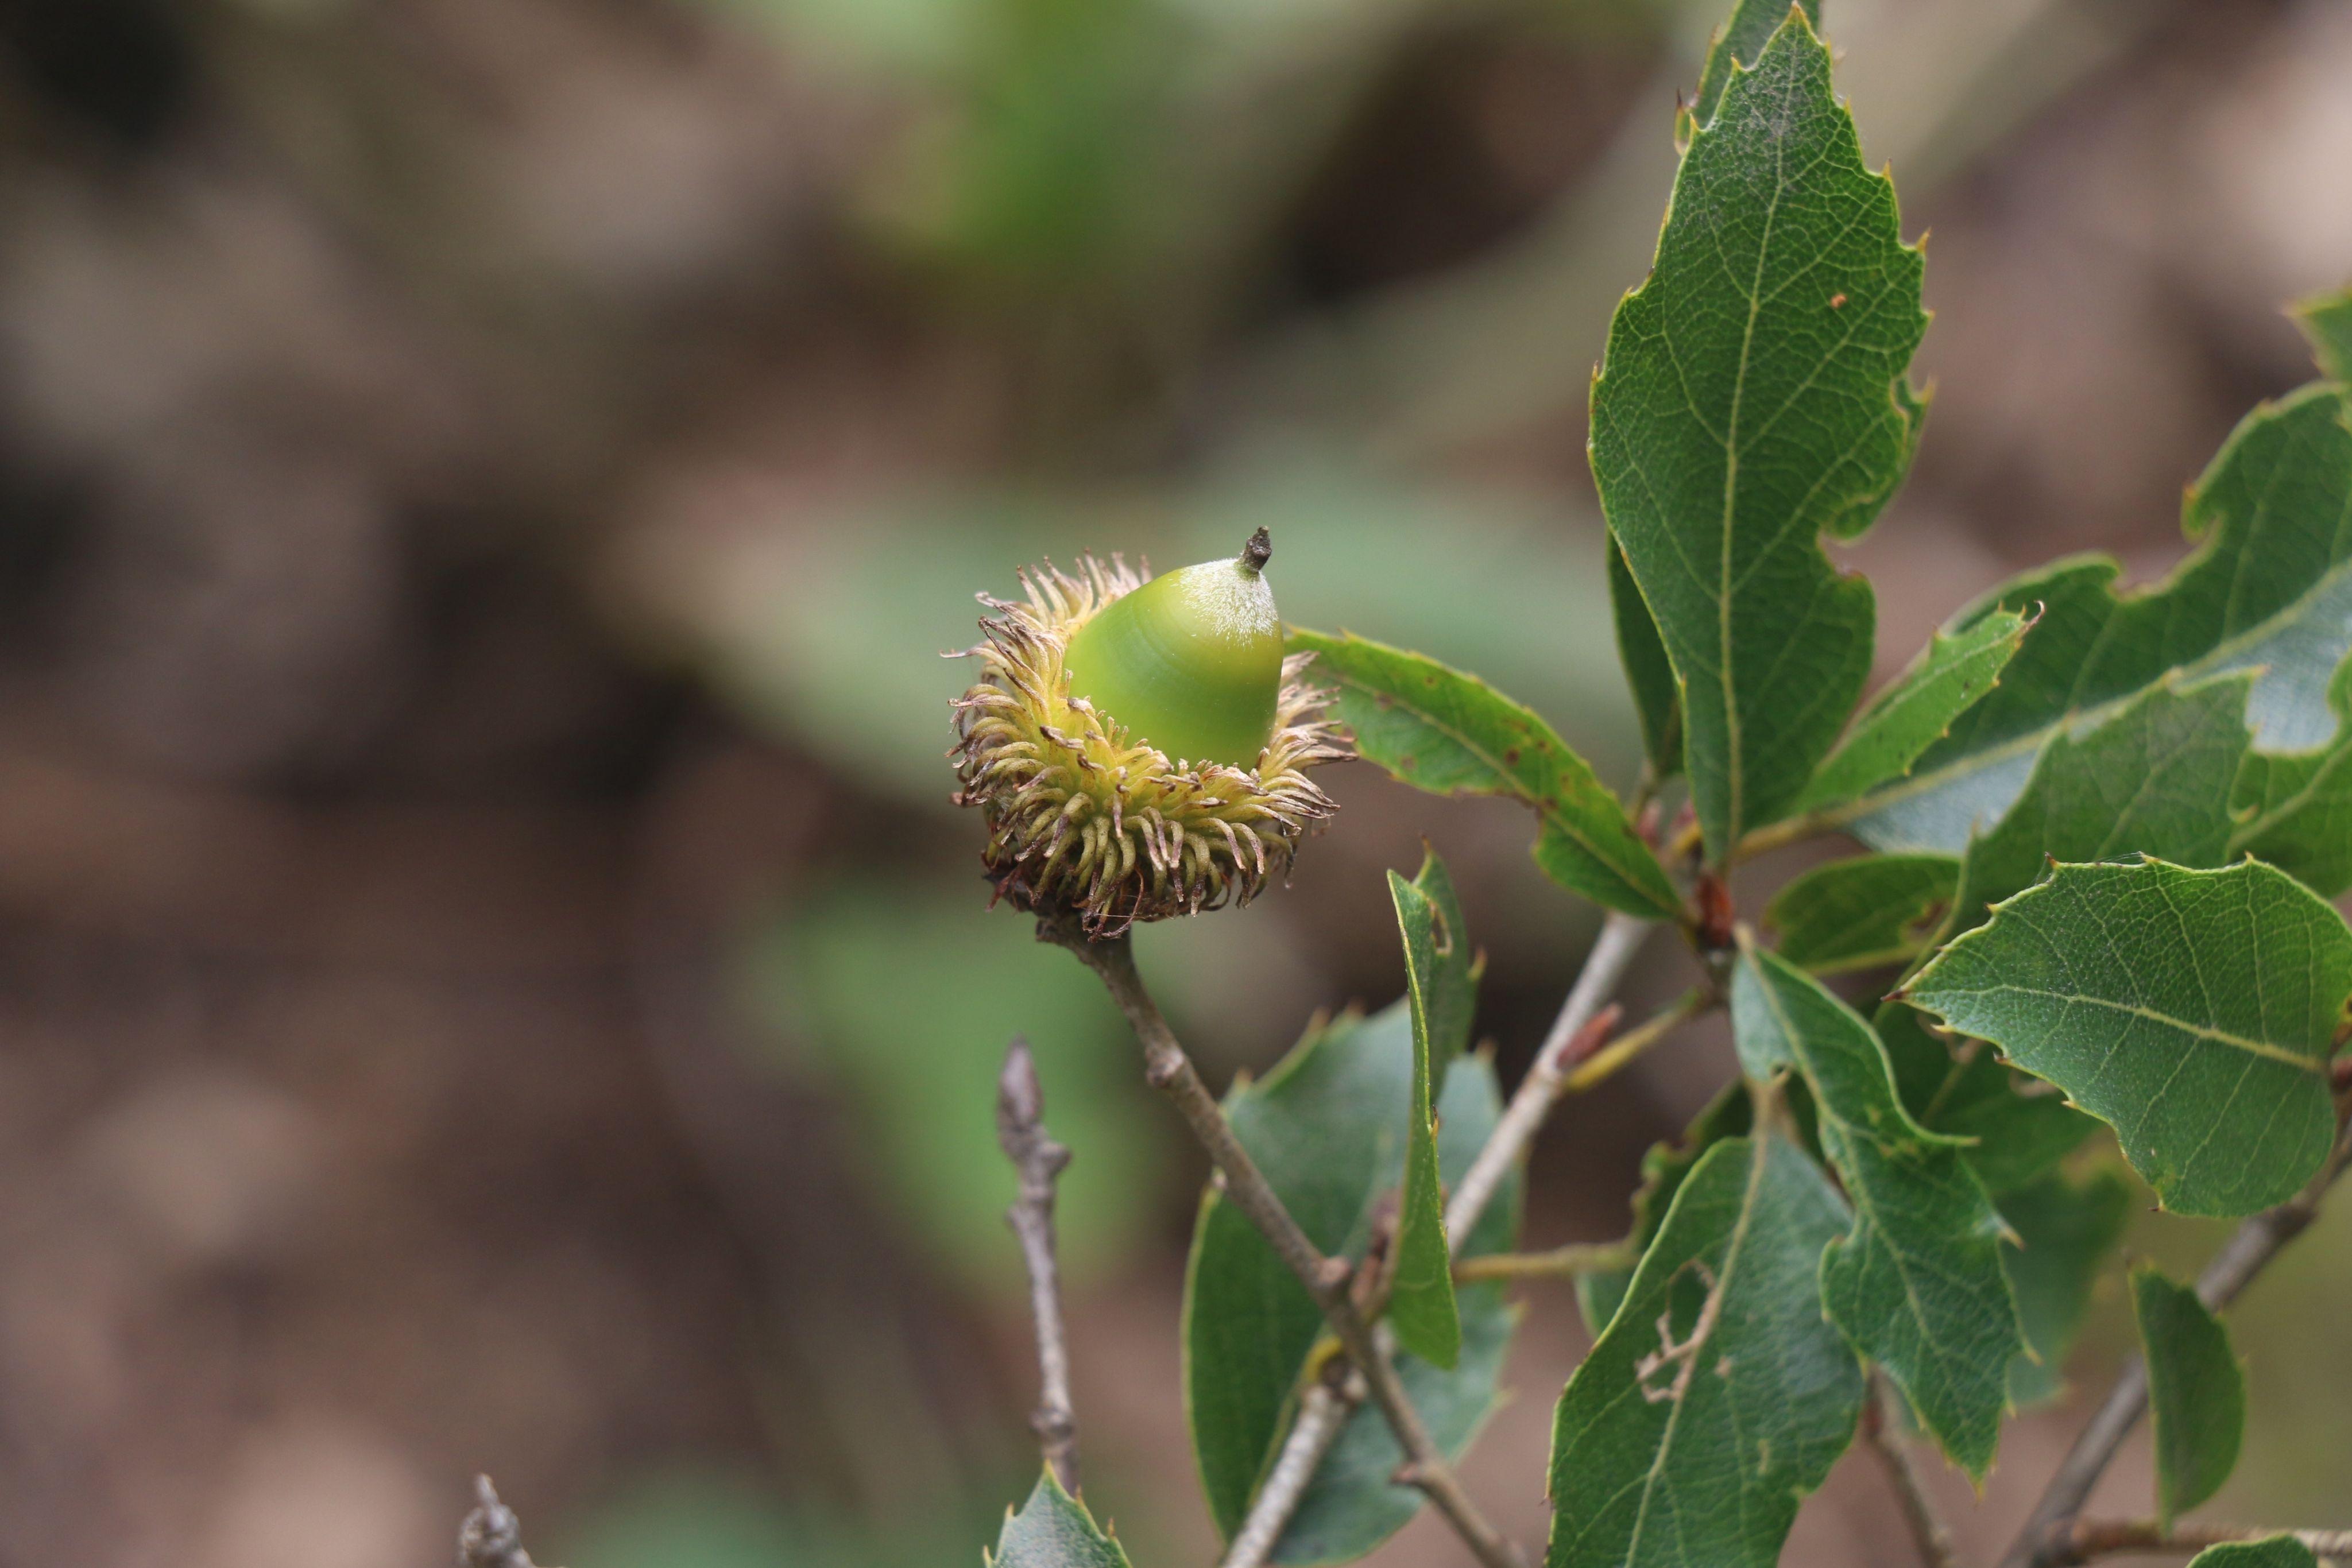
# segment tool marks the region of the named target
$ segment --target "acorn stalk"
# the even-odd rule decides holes
[[[982,857],[998,896],[1045,916],[1073,915],[1090,937],[1114,936],[1136,924],[1249,901],[1272,877],[1286,874],[1299,841],[1336,810],[1305,770],[1349,753],[1320,714],[1328,695],[1302,679],[1310,654],[1286,658],[1265,569],[1272,547],[1261,528],[1238,556],[1150,578],[1115,555],[1108,565],[1084,556],[1074,576],[1048,567],[1021,573],[1025,602],[980,598],[994,613],[982,621],[981,678],[955,704],[958,803],[980,808],[989,834]]]

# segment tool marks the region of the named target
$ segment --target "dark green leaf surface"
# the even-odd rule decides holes
[[[2338,670],[2331,692],[2331,705],[2340,723],[2334,743],[2309,752],[2277,754],[2257,751],[2248,754],[2232,793],[2232,806],[2240,821],[2230,844],[2231,854],[2249,854],[2280,867],[2326,897],[2335,898],[2352,887],[2352,656]]]
[[[2352,934],[2332,908],[2284,873],[2254,862],[2200,872],[2153,861],[2137,864],[2059,865],[2047,881],[1999,906],[1991,922],[1948,946],[1908,985],[1907,998],[1964,1033],[1995,1042],[2015,1064],[2060,1086],[2076,1103],[2115,1126],[2125,1154],[2169,1209],[2190,1214],[2240,1216],[2290,1197],[2324,1160],[2335,1130],[2325,1071],[2332,1036],[2352,988]]]
[[[1423,888],[1391,871],[1388,879],[1404,945],[1414,1044],[1412,1078],[1405,1126],[1405,1164],[1388,1315],[1402,1347],[1442,1368],[1452,1369],[1460,1355],[1461,1333],[1451,1276],[1451,1256],[1445,1232],[1433,1112],[1432,1073],[1442,1073],[1447,1064],[1440,1048],[1432,1046],[1430,1000],[1437,989],[1441,959],[1436,946],[1441,920]],[[1423,865],[1424,879],[1433,867],[1442,868],[1433,854]],[[1453,946],[1462,946],[1457,930]]]
[[[1817,1278],[1822,1249],[1846,1228],[1846,1209],[1813,1162],[1784,1140],[1768,1135],[1715,1144],[1683,1182],[1617,1312],[1562,1393],[1556,1414],[1549,1490],[1555,1510],[1546,1568],[1771,1568],[1803,1495],[1819,1486],[1854,1433],[1864,1387],[1856,1357],[1822,1317]]]
[[[1682,683],[1686,772],[1710,856],[1719,862],[1747,830],[1774,821],[1793,804],[1838,737],[1866,678],[1873,653],[1874,598],[1864,580],[1838,573],[1819,543],[1822,534],[1849,538],[1867,527],[1906,472],[1925,408],[1904,377],[1923,329],[1920,253],[1901,244],[1892,183],[1864,168],[1851,118],[1831,90],[1831,55],[1801,16],[1788,16],[1748,69],[1732,70],[1712,123],[1694,132],[1677,178],[1651,277],[1619,305],[1592,398],[1591,459],[1605,513]]]
[[[2150,687],[2086,736],[2056,736],[2038,757],[2027,787],[1998,825],[1969,845],[1958,894],[1943,940],[1983,924],[1992,904],[2040,881],[2051,862],[2090,862],[2141,853],[2203,869],[2224,862],[2234,825],[2229,801],[2249,744],[2244,717],[2249,675],[2231,674],[2181,691],[2169,681]]]
[[[1425,657],[1360,638],[1292,630],[1288,649],[1318,655],[1307,678],[1339,689],[1339,718],[1354,732],[1358,752],[1402,781],[1438,794],[1490,794],[1516,799],[1537,811],[1540,824],[1534,857],[1555,882],[1612,908],[1652,918],[1674,918],[1682,902],[1652,850],[1635,833],[1616,797],[1541,718],[1477,680]]]
[[[2190,1561],[2187,1568],[2319,1568],[2318,1560],[2311,1549],[2292,1535],[2282,1533],[2253,1542],[2223,1543],[2205,1549]]]
[[[1799,802],[1800,810],[1819,810],[1842,804],[1906,773],[1924,750],[1948,733],[1952,721],[1989,695],[2031,625],[2026,616],[1998,610],[1955,633],[1937,632],[1916,663],[1863,711],[1843,740],[1822,764]]]
[[[1736,63],[1751,66],[1759,57],[1767,42],[1788,17],[1790,5],[1779,0],[1738,0],[1731,15],[1712,37],[1696,96],[1688,112],[1696,125],[1712,120]],[[1818,29],[1820,19],[1819,0],[1797,0],[1808,20]]]
[[[2002,1063],[1989,1044],[1965,1040],[1952,1046],[1927,1028],[1916,1009],[1896,1001],[1876,1009],[1872,1024],[1886,1049],[1904,1104],[1919,1124],[1937,1133],[1974,1140],[1963,1155],[1995,1198],[2047,1175],[2098,1127],[2095,1120]],[[2027,1085],[2043,1092],[2021,1092]]]
[[[1084,1505],[1067,1494],[1048,1468],[1018,1514],[1009,1512],[993,1555],[982,1554],[994,1568],[1129,1568],[1128,1556],[1116,1541],[1097,1527]]]
[[[1415,1054],[1410,1003],[1402,1001],[1369,1019],[1345,1017],[1308,1035],[1264,1081],[1236,1088],[1226,1103],[1236,1134],[1302,1228],[1323,1251],[1360,1259],[1372,1234],[1375,1209],[1401,1184]],[[1320,1312],[1247,1218],[1213,1192],[1203,1197],[1188,1269],[1184,1312],[1186,1398],[1194,1451],[1213,1518],[1227,1536],[1238,1526],[1281,1434],[1307,1357],[1321,1333]],[[1364,1460],[1349,1469],[1328,1460],[1275,1555],[1282,1563],[1332,1561],[1363,1554],[1411,1519],[1421,1494],[1387,1482],[1401,1459],[1376,1412],[1364,1410],[1342,1436],[1340,1448]],[[1491,1406],[1513,1317],[1498,1284],[1461,1289],[1462,1359],[1449,1374],[1406,1355],[1399,1371],[1448,1454],[1459,1455]],[[1447,1074],[1438,1105],[1440,1176],[1458,1181],[1500,1113],[1492,1065],[1482,1056],[1463,1056]],[[1509,1249],[1517,1230],[1517,1177],[1514,1174],[1462,1248],[1466,1257]]]
[[[2134,1269],[2131,1278],[2134,1308],[2147,1364],[2153,1425],[2159,1521],[2168,1531],[2176,1516],[2210,1499],[2226,1481],[2236,1462],[2243,1434],[2245,1401],[2244,1376],[2223,1326],[2207,1311],[2193,1288],[2173,1282],[2151,1267]]]
[[[1789,883],[1766,908],[1765,922],[1780,933],[1779,952],[1793,964],[1821,975],[1906,963],[1924,950],[1948,911],[1960,869],[1954,857],[1932,854],[1856,856],[1815,867]]]
[[[2186,500],[2184,530],[2201,545],[2166,581],[2146,591],[2116,595],[2113,559],[2078,557],[2021,577],[1955,621],[1957,633],[2000,612],[2043,612],[1991,695],[1959,717],[1903,779],[1831,814],[1875,848],[1958,851],[1975,829],[1998,821],[2022,788],[2035,754],[2060,727],[2090,721],[2178,669],[2184,683],[2220,671],[2261,669],[2249,708],[2265,748],[2304,751],[2327,743],[2338,729],[2326,699],[2327,681],[2352,644],[2352,437],[2337,387],[2321,382],[2254,410],[2231,436]]]
[[[1646,1251],[1661,1228],[1676,1191],[1706,1151],[1724,1139],[1746,1135],[1752,1126],[1752,1103],[1744,1081],[1734,1080],[1694,1120],[1678,1144],[1657,1143],[1645,1153],[1641,1168],[1643,1179],[1631,1202],[1633,1223],[1628,1234],[1637,1257]],[[1615,1313],[1633,1278],[1633,1268],[1592,1271],[1580,1274],[1575,1284],[1579,1306],[1590,1333],[1596,1337],[1604,1331]]]
[[[2300,302],[2292,312],[2314,345],[2315,355],[2324,375],[2336,382],[2352,382],[2352,288],[2316,296]]]
[[[1822,1259],[1821,1290],[1830,1317],[1864,1354],[1880,1364],[1903,1391],[1923,1425],[1971,1476],[1981,1479],[1990,1465],[2005,1404],[2007,1367],[2025,1345],[1999,1249],[2003,1222],[1955,1140],[1918,1127],[1897,1100],[1885,1052],[1866,1021],[1779,955],[1748,946],[1733,973],[1731,1004],[1735,1038],[1744,1069],[1752,1079],[1793,1068],[1810,1083],[1819,1115],[1820,1138],[1854,1207],[1854,1227]]]
[[[1681,772],[1683,764],[1680,691],[1670,661],[1649,611],[1612,536],[1608,549],[1608,579],[1622,664],[1633,698],[1653,776],[1662,780]]]
[[[2017,1239],[2003,1245],[2002,1254],[2032,1355],[2020,1355],[2011,1365],[2008,1381],[2011,1405],[2021,1407],[2057,1396],[2063,1388],[2064,1362],[2081,1327],[2096,1280],[2116,1256],[2131,1206],[2130,1186],[2113,1173],[2101,1170],[2079,1184],[2055,1174],[2000,1197],[1998,1207]]]

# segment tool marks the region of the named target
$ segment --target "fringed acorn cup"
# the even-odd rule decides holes
[[[1088,939],[1116,938],[1135,925],[1249,902],[1272,878],[1286,874],[1299,841],[1337,810],[1305,770],[1352,754],[1320,714],[1329,695],[1301,678],[1311,655],[1283,656],[1279,624],[1263,573],[1271,548],[1261,528],[1239,556],[1150,578],[1114,555],[1108,564],[1083,556],[1074,576],[1048,567],[1021,572],[1025,603],[982,596],[984,640],[963,655],[981,660],[982,675],[955,704],[957,803],[981,809],[988,835],[982,859],[999,896],[1049,921],[1074,920]]]

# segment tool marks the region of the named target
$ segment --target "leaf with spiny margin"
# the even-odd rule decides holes
[[[2332,899],[2352,888],[2352,656],[2338,667],[2331,692],[2331,704],[2340,724],[2333,744],[2304,753],[2249,752],[2232,791],[2232,807],[2241,821],[2229,844],[2232,854],[2250,854],[2289,873],[2324,896]]]
[[[1986,1042],[1962,1040],[1955,1049],[1927,1028],[1917,1011],[1901,1002],[1884,1002],[1873,1015],[1872,1024],[1887,1051],[1898,1092],[1914,1119],[1932,1132],[1975,1140],[1963,1151],[1966,1158],[1995,1199],[2047,1176],[2100,1124],[2054,1092],[2021,1092],[2021,1085],[2034,1083],[2001,1062]]]
[[[1686,141],[1692,127],[1711,122],[1736,65],[1748,65],[1757,61],[1769,39],[1786,19],[1791,5],[1778,0],[1738,0],[1731,16],[1712,36],[1695,99],[1686,110],[1681,133]],[[1820,23],[1819,0],[1797,0],[1809,22],[1818,30]]]
[[[2235,826],[2230,800],[2249,745],[2244,716],[2251,674],[2221,675],[2183,690],[2169,678],[2146,690],[2085,736],[2056,736],[2042,752],[2025,789],[1994,829],[1970,841],[1952,915],[1939,938],[1944,941],[1983,924],[1992,905],[2039,881],[2052,862],[2092,862],[2141,853],[2202,869],[2224,863]]]
[[[1801,14],[1788,14],[1749,68],[1732,68],[1713,121],[1696,130],[1681,164],[1650,277],[1620,303],[1591,395],[1591,458],[1604,511],[1681,683],[1685,768],[1709,856],[1720,864],[1744,833],[1786,814],[1835,741],[1865,683],[1874,651],[1874,601],[1867,581],[1835,570],[1819,540],[1859,535],[1874,517],[1907,470],[1926,407],[1904,375],[1927,320],[1920,306],[1921,253],[1902,244],[1892,183],[1864,167],[1851,117],[1832,90],[1830,53]]]
[[[1325,1252],[1360,1260],[1402,1176],[1415,1055],[1409,1000],[1367,1019],[1350,1015],[1312,1030],[1263,1081],[1237,1085],[1225,1103],[1237,1136],[1307,1236]],[[1182,1325],[1187,1414],[1196,1461],[1213,1521],[1227,1538],[1238,1527],[1281,1439],[1309,1355],[1324,1332],[1319,1310],[1248,1219],[1213,1188],[1203,1196],[1187,1269]],[[1364,1407],[1352,1419],[1305,1494],[1271,1561],[1287,1564],[1345,1561],[1366,1554],[1411,1520],[1423,1499],[1415,1490],[1390,1484],[1402,1456],[1377,1411]],[[1463,1354],[1452,1373],[1402,1355],[1398,1373],[1448,1457],[1459,1457],[1493,1406],[1515,1314],[1499,1282],[1458,1289]],[[1500,1095],[1488,1058],[1462,1055],[1446,1075],[1437,1108],[1440,1175],[1458,1182],[1500,1116]],[[1511,1249],[1517,1230],[1519,1176],[1514,1171],[1460,1248],[1465,1258]]]
[[[2323,1164],[2336,1131],[2326,1064],[2352,987],[2352,931],[2329,905],[2287,874],[2255,861],[2203,872],[2152,860],[2135,864],[2057,865],[2049,879],[1996,907],[1992,921],[1948,946],[1906,986],[1906,998],[1961,1032],[1996,1043],[2012,1063],[2061,1087],[2074,1103],[2116,1128],[2124,1154],[2171,1211],[2207,1216],[2244,1216],[2290,1197]]]
[[[1705,1153],[1724,1139],[1746,1135],[1753,1126],[1752,1103],[1745,1081],[1736,1080],[1725,1087],[1692,1122],[1679,1143],[1657,1143],[1645,1153],[1641,1166],[1642,1181],[1632,1200],[1633,1223],[1628,1237],[1637,1261],[1655,1237],[1676,1192]],[[1596,1337],[1605,1330],[1622,1302],[1634,1272],[1629,1269],[1588,1270],[1576,1278],[1576,1293],[1580,1310],[1590,1333]]]
[[[1766,908],[1765,922],[1781,935],[1778,951],[1791,963],[1818,974],[1835,974],[1907,962],[1925,949],[1948,910],[1959,873],[1959,862],[1948,855],[1864,855],[1832,862],[1806,872],[1785,885]]]
[[[1980,1480],[1991,1464],[2006,1398],[2006,1369],[2025,1343],[1999,1249],[2004,1224],[1955,1139],[1920,1128],[1897,1099],[1885,1051],[1867,1022],[1814,980],[1776,955],[1745,943],[1732,977],[1731,1008],[1736,1045],[1746,1074],[1757,1080],[1790,1067],[1810,1084],[1819,1113],[1819,1136],[1854,1207],[1853,1227],[1822,1259],[1822,1295],[1831,1320],[1899,1385],[1922,1424],[1969,1474]]]
[[[2324,374],[2338,382],[2352,382],[2352,287],[2309,298],[2295,304],[2291,312],[2313,344],[2315,356]]]
[[[1649,611],[1612,536],[1608,548],[1607,572],[1622,664],[1632,692],[1653,778],[1664,780],[1680,772],[1683,763],[1680,694],[1671,664]]]
[[[2226,1481],[2236,1462],[2242,1439],[2245,1406],[2244,1376],[2223,1326],[2206,1308],[2192,1287],[2175,1283],[2151,1266],[2131,1271],[2132,1297],[2147,1364],[2155,1448],[2159,1524],[2168,1531],[2176,1516],[2211,1498]]]
[[[2081,1327],[2096,1281],[2116,1251],[2131,1207],[2131,1187],[2111,1171],[2098,1171],[2079,1184],[2055,1173],[1999,1198],[1999,1208],[2017,1239],[2003,1244],[2002,1253],[2032,1354],[2020,1354],[2011,1364],[2007,1384],[2012,1406],[2020,1408],[2055,1397],[2063,1388],[2064,1362]]]
[[[2186,1568],[2320,1568],[2319,1561],[2312,1549],[2292,1534],[2281,1533],[2255,1541],[2217,1544],[2199,1552],[2189,1563]]]
[[[1537,811],[1540,828],[1533,856],[1552,881],[1612,909],[1648,918],[1675,918],[1683,902],[1654,852],[1635,832],[1617,798],[1540,717],[1476,679],[1426,657],[1358,637],[1292,629],[1287,649],[1316,654],[1308,679],[1339,688],[1338,716],[1354,734],[1357,752],[1402,781],[1437,794],[1488,794],[1516,799]]]
[[[1957,632],[1937,632],[1916,663],[1863,710],[1842,742],[1822,763],[1798,803],[1799,810],[1820,810],[1843,804],[1906,773],[1927,748],[1949,732],[1952,722],[1992,691],[2032,622],[2028,616],[1998,610]]]
[[[1857,1357],[1822,1316],[1817,1276],[1823,1249],[1846,1228],[1847,1210],[1817,1166],[1786,1140],[1768,1134],[1716,1143],[1684,1179],[1613,1319],[1568,1383],[1556,1410],[1549,1491],[1554,1512],[1546,1568],[1772,1568],[1803,1495],[1818,1487],[1854,1434],[1864,1386]]]
[[[1962,633],[1994,613],[2043,611],[1993,693],[1954,722],[1950,734],[1922,755],[1908,777],[1825,815],[1876,849],[1958,851],[1975,828],[1999,821],[2023,787],[2035,755],[2054,732],[2092,722],[2176,670],[2182,684],[2225,670],[2260,670],[2249,706],[2262,745],[2275,750],[2310,750],[2338,734],[2338,719],[2326,702],[2327,681],[2352,645],[2352,438],[2340,386],[2316,382],[2252,412],[2232,434],[2184,501],[2184,532],[2200,547],[2158,586],[2118,596],[2112,587],[2118,567],[2111,558],[2076,557],[2034,571],[2000,589],[1956,619],[1952,631]]]
[[[1454,1291],[1433,1120],[1433,1076],[1444,1071],[1444,1045],[1432,1041],[1431,1001],[1438,988],[1440,917],[1423,888],[1391,871],[1388,879],[1403,941],[1414,1041],[1413,1071],[1405,1133],[1405,1163],[1393,1256],[1389,1319],[1402,1347],[1442,1368],[1452,1369],[1459,1357],[1461,1334]],[[1423,863],[1423,878],[1439,863],[1433,853]],[[1451,938],[1455,948],[1463,945],[1458,930]]]
[[[1115,1538],[1097,1527],[1082,1502],[1068,1495],[1048,1466],[1019,1513],[1008,1512],[993,1555],[983,1551],[983,1563],[991,1568],[1129,1568],[1129,1559]]]

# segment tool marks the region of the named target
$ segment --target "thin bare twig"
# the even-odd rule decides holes
[[[1349,1367],[1340,1386],[1319,1379],[1308,1385],[1284,1446],[1240,1529],[1235,1533],[1220,1568],[1260,1568],[1279,1540],[1306,1490],[1367,1393],[1361,1375]]]
[[[475,1482],[477,1507],[464,1519],[459,1531],[457,1562],[459,1568],[536,1568],[521,1542],[518,1516],[501,1502],[488,1476],[478,1475]]]
[[[1406,1458],[1395,1479],[1422,1490],[1485,1568],[1524,1568],[1521,1553],[1489,1523],[1461,1487],[1349,1291],[1353,1270],[1344,1257],[1327,1257],[1306,1237],[1236,1136],[1151,998],[1135,967],[1129,936],[1089,941],[1073,922],[1040,918],[1039,938],[1068,947],[1099,976],[1130,1023],[1144,1053],[1147,1081],[1179,1110],[1223,1177],[1224,1194],[1254,1223],[1316,1301],[1333,1333],[1360,1372]]]
[[[1043,1123],[1042,1091],[1026,1040],[1017,1035],[1010,1043],[999,1079],[996,1117],[999,1142],[1020,1176],[1019,1197],[1007,1211],[1006,1221],[1020,1240],[1029,1279],[1040,1370],[1040,1400],[1031,1418],[1044,1458],[1066,1492],[1076,1495],[1080,1483],[1076,1417],[1070,1392],[1067,1341],[1060,1294],[1054,1218],[1056,1178],[1071,1158],[1068,1149],[1053,1139]]]
[[[1882,1374],[1874,1369],[1869,1378],[1869,1400],[1864,1411],[1862,1429],[1870,1445],[1886,1469],[1920,1558],[1927,1568],[1956,1568],[1958,1561],[1951,1534],[1936,1512],[1915,1459],[1887,1419],[1887,1404],[1891,1392]]]
[[[1574,1050],[1600,1013],[1653,927],[1653,923],[1613,912],[1607,916],[1580,972],[1526,1076],[1470,1168],[1455,1186],[1445,1217],[1447,1234],[1459,1237],[1471,1231],[1506,1175],[1522,1156],[1564,1089]]]
[[[2266,1539],[2282,1534],[2291,1535],[2322,1559],[2352,1559],[2352,1530],[2279,1530],[2221,1524],[2179,1524],[2168,1532],[2155,1521],[2076,1521],[2071,1525],[2069,1563],[2080,1563],[2103,1555],[2126,1553],[2193,1552],[2213,1545]]]
[[[2074,1555],[2073,1527],[2090,1493],[2147,1405],[2148,1386],[2145,1364],[2135,1357],[2121,1373],[2107,1397],[2077,1438],[2003,1561],[2003,1568],[2058,1568],[2081,1560]],[[2352,1161],[2352,1124],[2340,1124],[2337,1141],[2323,1170],[2294,1198],[2244,1221],[2208,1264],[2198,1280],[2198,1295],[2208,1310],[2218,1311],[2228,1305],[2279,1251],[2311,1225],[2327,1189]]]

